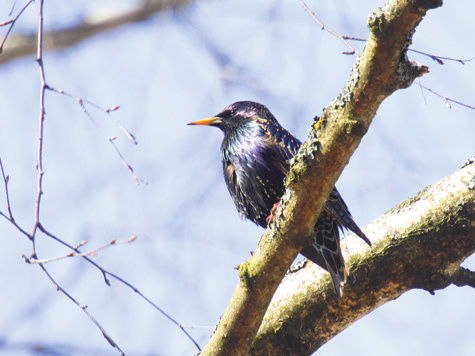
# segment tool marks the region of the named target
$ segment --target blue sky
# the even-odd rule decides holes
[[[236,100],[256,100],[268,106],[283,126],[304,141],[315,116],[340,93],[356,57],[341,54],[349,49],[317,25],[296,1],[200,1],[177,12],[164,12],[142,23],[130,25],[91,38],[72,47],[44,54],[47,83],[104,107],[122,106],[113,116],[135,135],[139,145],[132,145],[107,115],[91,107],[92,122],[73,99],[47,91],[44,160],[45,170],[42,221],[45,228],[74,245],[87,239],[87,250],[102,246],[114,238],[125,240],[134,234],[139,237],[134,243],[105,249],[94,260],[130,282],[180,322],[192,325],[215,326],[239,278],[232,268],[248,258],[263,230],[239,218],[222,178],[219,150],[222,134],[214,129],[187,127],[186,123],[213,115]],[[336,185],[361,227],[402,201],[461,167],[475,151],[475,111],[454,105],[449,110],[440,98],[413,86],[392,95],[381,106],[370,129]],[[452,287],[432,295],[422,291],[411,291],[366,316],[322,347],[318,355],[427,355],[472,355],[475,345],[471,332],[474,328],[473,289]],[[28,355],[17,344],[67,345],[68,353],[117,354],[83,313],[55,289],[38,267],[25,264],[20,255],[30,253],[30,243],[5,221],[0,221],[2,283],[0,325],[1,354]],[[107,288],[100,273],[79,259],[68,259],[46,265],[58,282],[91,311],[126,353],[133,355],[189,355],[197,352],[192,343],[170,322],[118,282]],[[39,108],[39,73],[34,54],[0,66],[0,155],[9,177],[10,198],[16,219],[29,231],[32,227],[36,186],[36,157]],[[461,5],[449,1],[441,8],[430,12],[416,30],[413,48],[436,55],[465,59],[475,56],[475,49],[466,36],[475,31],[471,16],[474,4],[464,1],[466,11],[460,12]],[[448,61],[439,66],[428,57],[410,53],[410,59],[430,66],[430,73],[421,78],[421,83],[448,97],[475,106],[475,63],[460,64]],[[363,38],[367,37],[366,16],[384,2],[368,1],[363,4],[350,1],[306,2],[331,29],[344,34]],[[130,1],[77,1],[69,4],[45,2],[45,29],[57,29],[97,13],[114,12],[132,5]],[[40,234],[37,241],[40,257],[48,258],[69,252]],[[111,136],[137,176],[148,183],[137,185],[96,123]],[[34,3],[13,31],[36,31],[37,7]],[[202,346],[209,338],[210,330],[194,329],[189,331]],[[0,4],[0,21],[6,20],[11,4]],[[0,211],[6,211],[3,190],[0,194]],[[475,268],[473,256],[463,266]]]

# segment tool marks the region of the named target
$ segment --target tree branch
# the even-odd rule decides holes
[[[474,288],[475,288],[475,272],[462,267],[460,267],[456,276],[456,278],[453,284],[460,287],[467,286]]]
[[[334,298],[331,280],[323,270],[309,263],[302,269],[288,275],[281,284],[264,319],[251,351],[251,355],[310,355],[326,342],[360,318],[387,302],[397,298],[406,291],[416,288],[424,289],[432,293],[453,284],[460,286],[475,286],[475,273],[460,267],[461,263],[475,251],[475,163],[472,163],[439,182],[426,188],[414,197],[403,202],[367,226],[364,231],[373,240],[373,248],[369,249],[357,239],[350,237],[343,241],[342,247],[353,252],[347,260],[357,279],[355,284],[345,287],[344,299],[339,301]]]
[[[287,179],[287,190],[278,208],[274,225],[264,233],[252,258],[240,266],[240,279],[230,302],[210,340],[201,355],[247,355],[270,301],[285,273],[300,250],[312,242],[314,225],[337,179],[368,128],[381,102],[397,89],[408,87],[417,77],[427,72],[428,68],[408,61],[405,54],[415,28],[429,9],[440,6],[442,1],[399,1],[389,0],[385,6],[374,11],[369,20],[370,35],[362,55],[338,98],[327,107],[321,117],[314,125],[309,137],[293,160]]]
[[[44,34],[44,50],[54,50],[71,46],[97,34],[114,29],[123,25],[143,21],[158,12],[180,8],[189,4],[192,0],[169,0],[165,1],[149,0],[144,0],[136,7],[128,11],[97,19],[93,18],[87,19],[80,23],[68,28],[48,32]],[[5,43],[5,47],[1,53],[0,58],[0,64],[35,52],[37,43],[37,33],[32,34],[17,34],[13,36]]]

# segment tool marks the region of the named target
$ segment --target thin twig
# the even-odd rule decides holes
[[[11,16],[14,10],[16,4],[16,0],[14,2],[13,0],[12,6],[8,14],[8,16]]]
[[[0,166],[4,183],[5,196],[6,198],[8,214],[9,214],[9,218],[11,221],[15,221],[14,220],[11,208],[9,194],[8,184],[9,180],[9,176],[5,174],[3,163],[0,156]]]
[[[191,335],[174,319],[162,309],[159,307],[147,297],[138,289],[124,279],[113,273],[105,269],[91,259],[87,256],[80,256],[90,263],[95,267],[102,273],[105,282],[109,287],[111,284],[107,277],[110,276],[131,289],[136,293],[149,304],[182,330],[185,334],[193,343],[200,352],[201,349],[197,342],[193,339]],[[61,244],[78,253],[82,252],[71,245],[62,240],[45,229],[40,224],[39,228],[42,232],[48,236]]]
[[[350,41],[366,42],[366,39],[359,38],[340,34],[336,32],[329,28],[324,24],[316,17],[315,13],[310,10],[303,0],[298,0],[299,2],[309,15],[320,25],[322,29],[330,33],[345,43],[351,50],[350,52],[342,52],[345,54],[360,54],[347,42]],[[468,59],[460,59],[454,58],[435,55],[413,49],[408,49],[409,51],[423,55],[428,57],[432,59],[441,65],[445,65],[444,64],[443,60],[454,61],[459,63],[464,64],[471,61],[475,59],[475,57]]]
[[[119,157],[130,173],[136,182],[138,184],[140,184],[144,182],[136,176],[132,167],[125,159],[118,148],[114,142],[116,138],[115,136],[109,136],[96,120],[95,121],[90,113],[89,113],[82,100],[78,100],[79,104],[83,110],[83,111],[88,117],[104,135],[105,136],[106,136],[108,140],[114,148]]]
[[[38,33],[37,56],[36,60],[39,66],[41,86],[40,91],[40,107],[39,126],[38,147],[37,168],[38,172],[37,187],[37,196],[35,204],[35,217],[33,229],[31,234],[31,238],[33,245],[33,256],[36,256],[34,239],[40,220],[40,214],[41,198],[43,193],[42,189],[42,185],[44,173],[43,168],[43,160],[42,156],[43,150],[43,139],[44,129],[45,109],[44,105],[45,93],[47,87],[42,57],[43,35],[43,10],[44,0],[40,0],[39,11],[39,24]]]
[[[184,328],[184,327],[154,303],[130,283],[118,276],[106,270],[89,258],[99,251],[112,245],[132,242],[136,237],[134,236],[126,241],[118,242],[114,239],[108,244],[90,252],[82,252],[78,249],[86,243],[82,242],[74,247],[48,232],[41,224],[40,219],[41,198],[43,194],[43,177],[45,172],[43,168],[43,152],[45,109],[45,94],[47,89],[76,99],[86,114],[103,132],[114,147],[116,151],[137,182],[143,182],[133,174],[133,168],[127,163],[114,143],[115,137],[109,137],[96,121],[92,117],[85,106],[87,104],[105,112],[134,144],[138,144],[135,137],[110,114],[120,108],[119,106],[105,109],[93,103],[58,89],[53,88],[48,85],[46,80],[42,54],[43,50],[43,10],[44,0],[40,0],[39,7],[39,22],[37,46],[37,56],[36,60],[39,66],[41,83],[40,100],[40,109],[37,163],[38,174],[37,183],[37,191],[35,203],[34,224],[31,235],[27,232],[15,221],[11,206],[8,188],[9,177],[5,172],[1,158],[0,163],[6,196],[8,215],[0,211],[0,215],[6,219],[22,233],[29,238],[32,244],[32,253],[29,258],[24,257],[26,262],[38,264],[54,285],[61,292],[83,310],[93,323],[97,326],[109,343],[123,355],[123,351],[98,322],[87,310],[85,306],[76,301],[71,295],[58,284],[45,268],[44,263],[50,262],[69,257],[82,257],[102,272],[106,285],[111,285],[107,277],[110,276],[131,289],[174,324],[178,326],[200,351],[202,351],[198,344]],[[74,251],[66,256],[44,259],[37,259],[35,235],[39,229],[44,234]],[[15,19],[1,25],[11,25],[7,35],[2,42],[2,46],[15,23],[21,14],[34,0],[31,0],[22,10]]]
[[[414,83],[415,84],[435,95],[443,99],[449,109],[451,109],[451,105],[450,102],[466,107],[470,109],[475,110],[475,106],[472,106],[461,102],[450,98],[443,95],[423,85],[418,81]]]
[[[42,188],[44,172],[43,167],[43,151],[45,108],[44,104],[45,100],[45,92],[48,87],[46,83],[45,72],[42,57],[43,35],[43,14],[44,0],[40,0],[39,7],[39,24],[38,33],[37,56],[36,60],[39,66],[41,84],[40,95],[40,106],[39,129],[38,139],[39,137],[38,150],[37,167],[38,171],[37,188],[37,196],[35,204],[35,216],[33,230],[30,237],[32,245],[32,253],[31,258],[37,259],[35,235],[38,229],[44,230],[40,222],[40,216],[41,198],[43,193]],[[45,268],[40,262],[39,266],[56,287],[60,291],[79,307],[80,307],[89,318],[99,329],[110,345],[118,350],[122,356],[124,355],[123,351],[98,322],[86,309],[86,307],[80,304],[65,290],[58,285],[58,284]]]
[[[99,323],[95,320],[91,314],[86,311],[84,306],[75,301],[73,297],[58,285],[42,264],[62,258],[54,258],[47,260],[39,260],[37,257],[34,237],[38,229],[51,238],[73,250],[75,252],[64,257],[82,257],[94,266],[100,270],[104,277],[105,283],[110,286],[107,276],[111,277],[126,285],[167,318],[181,329],[199,350],[201,350],[198,344],[180,324],[127,281],[103,268],[88,257],[93,255],[96,252],[113,244],[128,243],[134,240],[135,236],[126,241],[118,242],[114,240],[107,245],[97,249],[93,252],[83,253],[78,249],[85,243],[81,243],[75,247],[71,246],[62,240],[47,231],[40,222],[40,211],[42,191],[42,185],[44,172],[43,167],[43,151],[45,108],[44,102],[46,90],[50,90],[76,99],[90,119],[95,122],[87,110],[84,104],[85,103],[103,111],[109,115],[132,142],[137,145],[135,137],[122,126],[110,113],[117,110],[118,106],[109,109],[105,109],[91,102],[57,89],[47,86],[42,58],[43,33],[43,0],[40,1],[37,53],[37,61],[39,65],[41,81],[40,110],[39,133],[38,158],[37,167],[38,171],[37,190],[37,197],[35,203],[35,222],[32,234],[27,233],[21,226],[16,223],[11,207],[8,189],[9,176],[5,172],[1,158],[0,163],[6,196],[8,215],[0,211],[0,216],[2,216],[12,224],[23,234],[29,238],[32,242],[32,256],[24,259],[30,263],[37,263],[47,275],[57,288],[83,310],[101,331],[110,344],[117,349],[123,354],[119,347],[109,336]],[[111,142],[126,166],[132,172],[132,167],[125,162],[125,160],[113,142],[115,138],[107,136],[109,141]],[[142,182],[138,178],[134,176],[137,182]]]
[[[360,55],[360,54],[353,46],[348,43],[347,39],[359,40],[360,39],[350,38],[346,36],[342,36],[326,26],[316,17],[315,13],[310,10],[304,1],[300,0],[298,0],[299,2],[302,6],[313,19],[321,26],[322,30],[325,30],[333,35],[338,38],[349,47],[351,51],[349,52],[344,52],[344,54],[356,54]]]
[[[85,104],[90,105],[102,111],[107,114],[124,133],[132,143],[137,144],[137,142],[134,135],[127,130],[111,113],[119,109],[121,107],[117,106],[107,109],[106,109],[96,104],[72,94],[68,93],[61,89],[57,89],[52,87],[48,87],[48,89],[54,92],[67,96],[76,100],[81,107],[86,116],[93,122],[96,127],[107,139],[111,143],[122,162],[130,173],[137,184],[147,184],[146,182],[136,176],[132,167],[126,160],[120,151],[115,143],[116,137],[108,135],[105,130],[93,117],[86,108]]]
[[[4,45],[7,39],[15,24],[18,19],[30,4],[34,2],[34,0],[30,0],[20,11],[14,19],[1,23],[0,22],[0,27],[10,25],[10,26],[1,44],[0,45],[0,54],[2,53]],[[13,12],[13,5],[9,15]]]
[[[216,327],[212,326],[206,326],[192,325],[180,324],[180,326],[184,328],[195,329],[213,330]]]
[[[0,167],[2,172],[2,176],[4,183],[4,187],[6,199],[8,214],[8,216],[2,212],[0,210],[0,216],[2,216],[18,229],[20,232],[31,240],[31,238],[30,234],[23,229],[21,227],[15,220],[13,214],[10,201],[8,185],[9,179],[9,175],[6,174],[4,168],[3,163],[0,156]]]
[[[336,32],[329,28],[325,25],[316,17],[315,13],[310,10],[303,0],[298,0],[299,2],[309,15],[320,25],[322,29],[330,33],[345,43],[351,50],[350,52],[343,52],[343,54],[356,54],[360,55],[360,53],[355,50],[354,47],[349,44],[347,40],[363,42],[367,41],[364,39],[342,35]],[[432,59],[442,66],[444,64],[443,60],[454,61],[459,63],[464,64],[471,61],[475,59],[475,57],[468,59],[458,59],[447,57],[439,56],[412,49],[408,50],[428,57]],[[472,109],[475,109],[475,107],[447,97],[423,85],[419,82],[414,82],[422,88],[438,96],[443,99],[449,109],[451,109],[451,105],[450,102]]]
[[[472,61],[475,57],[473,57],[469,59],[459,59],[441,56],[429,54],[418,50],[412,49],[408,50],[428,57],[432,59],[438,63],[438,64],[442,65],[446,64],[442,61],[444,60],[453,61],[461,63],[463,65],[468,62]]]
[[[118,110],[121,106],[117,106],[107,109],[102,107],[92,102],[85,99],[79,97],[75,95],[64,91],[65,90],[49,87],[49,90],[56,92],[74,99],[84,108],[84,103],[94,107],[99,110],[103,111],[104,113],[109,114],[113,112]],[[112,115],[108,115],[124,133],[128,137],[130,141],[137,145],[138,143],[135,138],[135,136],[131,133]],[[91,119],[90,115],[88,115]]]
[[[108,244],[102,246],[95,249],[91,251],[85,252],[71,252],[65,255],[44,259],[39,259],[32,257],[26,257],[25,255],[21,256],[25,259],[25,262],[33,264],[44,264],[57,261],[68,258],[75,257],[86,257],[84,256],[94,257],[98,255],[98,252],[109,247],[122,244],[128,244],[136,240],[137,236],[133,236],[127,240],[121,241],[116,241],[116,239],[111,240]],[[76,250],[87,243],[87,241],[83,241],[78,245],[73,248]]]
[[[109,343],[113,347],[119,351],[120,355],[124,355],[124,353],[118,345],[101,325],[93,316],[92,314],[87,311],[87,306],[80,303],[74,298],[64,289],[59,285],[46,269],[43,264],[38,264],[43,271],[48,277],[58,291],[60,291],[75,304],[81,309],[96,326],[100,330],[104,337]]]

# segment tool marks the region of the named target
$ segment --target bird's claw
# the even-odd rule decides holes
[[[275,215],[276,215],[277,210],[279,203],[275,203],[272,208],[270,214],[267,218],[266,220],[268,225],[271,225],[273,223]]]

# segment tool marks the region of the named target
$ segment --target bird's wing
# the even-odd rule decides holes
[[[330,195],[328,200],[325,205],[324,209],[328,211],[338,222],[342,226],[352,231],[361,238],[371,247],[371,242],[361,230],[357,225],[353,219],[346,204],[336,188],[334,188]]]
[[[286,130],[281,127],[277,127],[274,125],[267,125],[266,129],[268,142],[270,140],[269,146],[273,146],[273,156],[275,160],[274,165],[278,167],[283,173],[285,175],[287,175],[289,168],[288,160],[293,157],[301,146],[301,142]],[[372,246],[370,241],[357,225],[353,219],[346,204],[340,195],[336,188],[334,188],[330,195],[328,200],[325,205],[325,210],[335,217],[335,218],[340,225],[352,231],[365,241],[368,245]]]
[[[292,158],[301,146],[301,142],[289,132],[279,125],[267,122],[267,123],[261,125],[264,134],[263,136],[267,153],[265,155],[265,159],[269,160],[271,164],[277,168],[286,176],[289,170],[290,165],[288,161]]]

